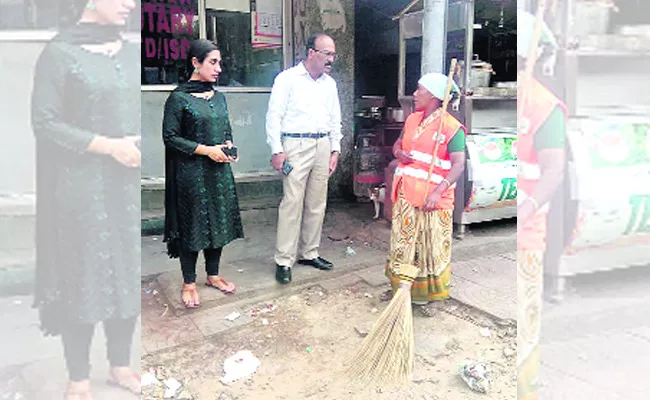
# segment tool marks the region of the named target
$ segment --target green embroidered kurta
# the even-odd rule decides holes
[[[139,45],[126,43],[115,56],[93,53],[79,45],[57,38],[46,46],[37,62],[32,99],[32,125],[36,140],[36,184],[37,188],[36,221],[36,272],[35,307],[39,308],[42,326],[46,333],[58,335],[62,326],[69,324],[91,324],[111,318],[126,318],[137,316],[140,311],[140,169],[124,166],[108,155],[92,153],[86,149],[96,135],[116,138],[140,134]]]
[[[166,148],[165,239],[170,257],[177,257],[180,251],[198,251],[209,248],[219,248],[236,239],[244,237],[234,179],[230,165],[226,163],[218,163],[205,156],[195,155],[194,152],[199,144],[208,145],[224,144],[227,140],[233,141],[225,97],[217,91],[211,99],[198,98],[189,93],[185,85],[180,85],[168,98],[165,105],[163,124],[163,140]]]

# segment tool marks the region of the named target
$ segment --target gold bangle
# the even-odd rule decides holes
[[[531,196],[526,199],[533,203],[533,205],[535,210],[537,210],[539,209],[539,205],[537,201]]]

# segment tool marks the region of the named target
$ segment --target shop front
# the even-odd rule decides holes
[[[149,182],[159,182],[164,175],[164,151],[160,134],[164,101],[179,82],[187,79],[186,58],[190,42],[195,39],[207,39],[217,44],[222,53],[222,73],[217,82],[218,90],[226,96],[235,141],[241,146],[243,153],[240,162],[232,164],[236,177],[276,175],[269,165],[269,152],[265,140],[265,115],[272,84],[275,76],[284,69],[293,65],[293,54],[291,46],[291,4],[291,0],[142,0],[142,59],[142,99],[143,161],[142,176]]]
[[[142,172],[144,192],[149,193],[148,189],[161,189],[164,178],[164,154],[161,131],[164,102],[176,85],[186,77],[185,61],[190,41],[199,38],[211,39],[221,48],[224,62],[224,74],[220,77],[218,90],[226,95],[236,141],[242,144],[243,155],[240,162],[233,165],[236,177],[275,175],[269,164],[269,152],[265,140],[265,115],[274,76],[294,63],[291,27],[292,0],[141,0],[129,19],[126,38],[141,43],[141,61],[142,141],[143,157]],[[59,17],[58,2],[37,0],[0,0],[0,51],[3,61],[0,82],[5,92],[15,93],[13,100],[0,107],[0,118],[12,133],[10,145],[0,148],[0,169],[25,171],[23,175],[2,183],[0,193],[34,193],[34,143],[29,121],[30,97],[36,60],[44,47],[56,33]],[[156,204],[163,200],[156,194]]]
[[[354,0],[141,0],[129,19],[126,39],[141,43],[141,80],[143,209],[160,208],[162,200],[160,193],[164,179],[164,155],[161,130],[164,103],[169,94],[187,75],[185,60],[190,41],[199,38],[211,39],[221,48],[223,60],[223,73],[218,82],[218,90],[226,96],[235,139],[241,146],[241,161],[232,165],[237,181],[253,180],[271,183],[273,195],[277,197],[280,177],[270,168],[265,132],[265,117],[273,80],[279,72],[294,65],[304,57],[304,45],[308,37],[315,32],[324,32],[334,37],[339,55],[334,67],[333,76],[338,84],[342,109],[344,139],[340,171],[333,179],[332,190],[342,192],[351,186],[351,173],[345,161],[352,147],[352,115],[354,67]],[[44,46],[55,35],[59,21],[58,2],[46,0],[0,0],[0,53],[4,55],[0,83],[6,92],[16,93],[11,102],[0,107],[0,118],[12,134],[9,145],[0,148],[0,168],[4,170],[19,169],[24,174],[1,183],[0,193],[34,193],[34,143],[29,122],[29,106],[35,63]],[[154,204],[147,204],[148,195],[155,192]],[[14,148],[22,148],[25,152],[15,152]]]
[[[217,90],[224,94],[227,102],[234,140],[240,149],[241,160],[233,165],[233,171],[240,190],[240,199],[264,197],[273,202],[282,196],[281,176],[270,166],[270,152],[266,142],[265,119],[272,86],[275,78],[280,72],[295,65],[304,58],[306,38],[317,32],[325,32],[333,37],[337,45],[337,57],[332,74],[338,85],[341,104],[344,136],[339,170],[330,183],[330,195],[339,196],[351,186],[347,164],[348,153],[351,147],[352,93],[348,88],[352,88],[354,51],[354,0],[142,0],[142,50],[143,209],[162,208],[162,198],[160,194],[164,180],[164,153],[161,131],[164,102],[176,85],[187,78],[186,55],[191,40],[200,38],[212,41],[220,48],[222,55],[222,73],[217,82]]]
[[[164,181],[164,150],[161,135],[164,102],[176,85],[187,77],[185,57],[191,40],[201,38],[214,42],[221,50],[223,71],[217,82],[217,90],[225,95],[235,143],[240,147],[241,160],[232,165],[241,201],[245,204],[250,198],[256,204],[261,200],[270,205],[277,204],[282,194],[281,176],[270,166],[270,151],[266,142],[265,119],[272,86],[275,78],[280,72],[295,65],[304,58],[306,38],[317,32],[325,32],[333,37],[337,45],[337,57],[332,74],[338,85],[342,110],[343,130],[342,153],[337,174],[330,181],[330,196],[341,196],[351,186],[347,159],[351,143],[352,95],[347,88],[352,88],[354,51],[354,0],[142,0],[142,105],[143,163],[142,170],[143,186],[142,209],[155,211],[163,208],[162,192]]]
[[[468,167],[457,187],[454,220],[457,226],[457,234],[462,236],[465,226],[473,223],[516,216],[516,176],[517,170],[516,147],[516,3],[509,0],[450,0],[447,4],[445,57],[444,62],[446,74],[452,58],[459,60],[460,67],[454,77],[463,92],[458,105],[450,105],[450,112],[468,127]],[[400,133],[404,118],[413,111],[413,94],[421,74],[424,1],[412,1],[400,10],[391,20],[398,29],[396,61],[391,72],[397,84],[393,87],[382,87],[380,82],[365,86],[357,101],[357,135],[360,139],[357,146],[358,160],[354,178],[357,197],[367,195],[368,189],[383,182],[390,185],[393,166],[390,149]],[[366,159],[376,159],[375,165],[363,165]],[[389,213],[385,213],[385,218],[390,219]]]

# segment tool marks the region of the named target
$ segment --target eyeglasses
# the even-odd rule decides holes
[[[327,57],[331,57],[334,59],[338,58],[337,57],[337,54],[334,52],[332,52],[325,50],[311,49],[326,56]]]

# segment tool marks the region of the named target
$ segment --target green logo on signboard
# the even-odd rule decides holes
[[[478,149],[479,155],[479,160],[481,164],[506,162],[517,160],[516,153],[516,138],[500,137],[477,136],[474,140]]]
[[[586,136],[589,149],[590,160],[593,167],[598,168],[617,166],[622,167],[643,164],[650,164],[650,127],[645,124],[605,124],[600,126],[599,129],[593,132],[587,132]]]

